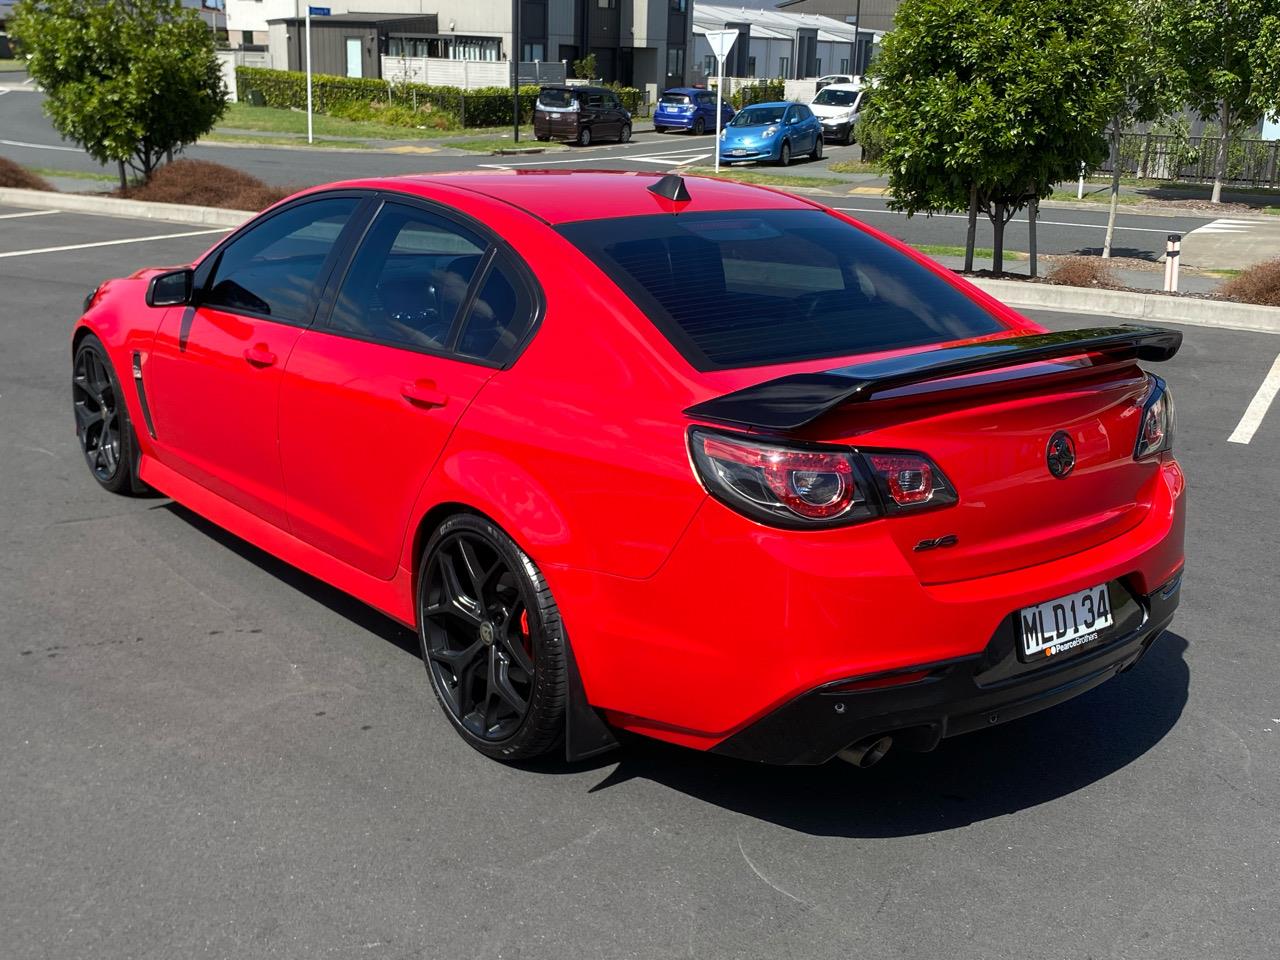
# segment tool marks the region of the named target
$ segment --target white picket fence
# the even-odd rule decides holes
[[[382,55],[382,79],[391,83],[409,82],[472,89],[500,86],[510,86],[511,67],[508,61],[483,61],[436,58],[422,58]],[[564,83],[566,76],[566,65],[562,62],[536,62],[520,62],[519,71],[521,83]]]

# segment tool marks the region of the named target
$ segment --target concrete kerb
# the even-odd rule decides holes
[[[1280,308],[1234,303],[1228,301],[1073,287],[1049,284],[977,277],[967,280],[1014,309],[1039,309],[1078,313],[1089,313],[1124,319],[1161,322],[1280,334]]]
[[[235,227],[254,216],[256,212],[229,210],[219,208],[151,202],[117,198],[10,188],[0,188],[0,204],[27,208],[50,209],[68,212],[211,226]]]

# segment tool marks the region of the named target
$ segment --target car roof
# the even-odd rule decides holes
[[[674,87],[663,90],[663,94],[672,93],[679,93],[692,94],[713,92],[706,88],[686,87]]]
[[[356,187],[386,190],[448,201],[440,192],[461,190],[505,202],[553,225],[576,221],[674,212],[672,203],[647,189],[665,174],[659,172],[603,171],[577,171],[532,169],[498,171],[465,171],[428,175],[414,175],[345,182],[323,188]],[[772,189],[711,177],[686,176],[685,183],[691,199],[678,207],[680,213],[755,209],[816,209],[819,204]]]
[[[745,106],[741,109],[745,110],[754,107],[788,107],[794,105],[798,105],[799,101],[787,101],[774,101],[754,103]]]
[[[852,83],[832,83],[823,87],[823,90],[833,90],[840,91],[859,92],[863,89],[860,84]]]

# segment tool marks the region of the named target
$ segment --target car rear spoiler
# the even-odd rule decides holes
[[[800,428],[840,405],[866,401],[886,391],[933,380],[1054,359],[1101,353],[1112,363],[1130,360],[1167,361],[1177,353],[1182,341],[1181,332],[1136,324],[1025,335],[961,346],[945,347],[824,371],[787,375],[696,404],[683,411],[689,417],[765,429],[790,430]]]

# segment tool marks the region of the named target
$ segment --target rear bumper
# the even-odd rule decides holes
[[[664,128],[684,130],[692,129],[696,120],[696,115],[682,116],[684,115],[667,115],[655,113],[653,119],[655,128]]]
[[[825,762],[850,744],[887,734],[910,749],[930,750],[944,737],[971,732],[1031,714],[1078,696],[1133,666],[1170,624],[1179,601],[1182,571],[1149,596],[1133,598],[1141,609],[1130,611],[1135,624],[1101,647],[1061,662],[1046,661],[1030,668],[1017,664],[1013,626],[998,631],[982,655],[915,669],[901,675],[912,678],[927,669],[927,676],[894,686],[892,673],[878,681],[889,685],[850,690],[842,681],[816,688],[772,712],[715,746],[712,753],[773,764],[815,764]]]

